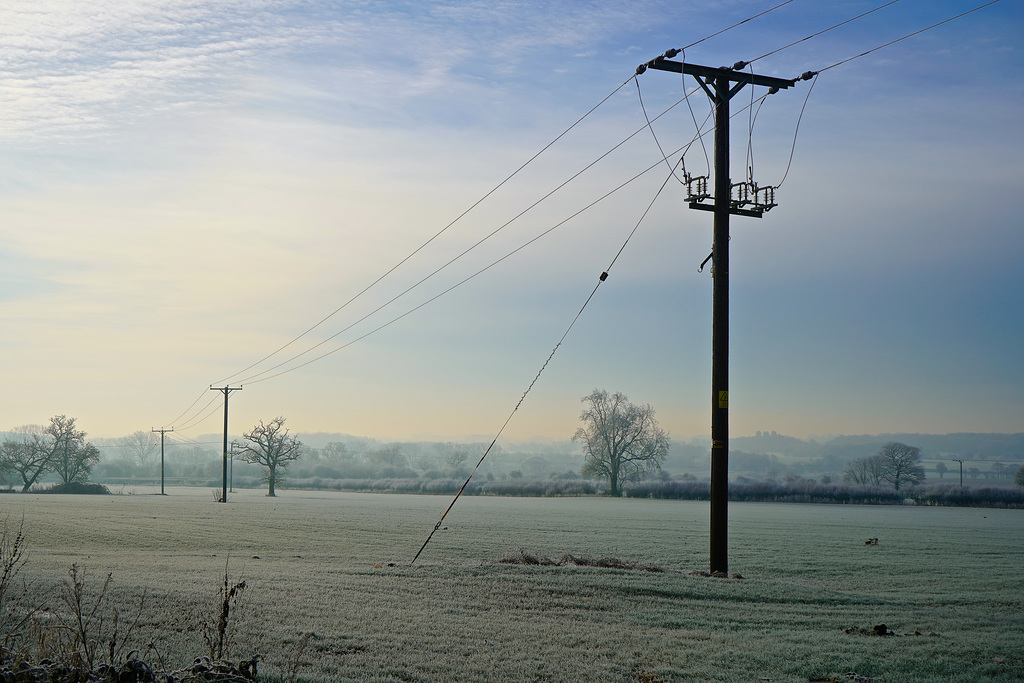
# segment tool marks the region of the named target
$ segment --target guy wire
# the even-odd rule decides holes
[[[442,523],[470,482],[472,478],[532,389],[596,293],[601,284],[607,279],[609,272],[649,212],[671,178],[675,177],[675,170],[674,165],[651,201],[607,267],[601,274],[597,283],[523,394],[471,472],[439,519],[418,551],[411,561],[410,566],[414,564],[434,535],[440,528]]]

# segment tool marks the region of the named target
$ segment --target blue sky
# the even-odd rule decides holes
[[[636,64],[706,37],[779,2],[224,2],[168,1],[14,2],[0,10],[0,428],[43,422],[56,413],[72,415],[95,437],[172,425],[190,436],[220,429],[211,384],[243,382],[231,405],[233,432],[282,414],[294,430],[344,432],[381,438],[450,438],[493,434],[506,418],[667,176],[664,164],[451,293],[328,357],[272,379],[254,374],[324,341],[300,362],[351,341],[413,308],[542,233],[660,159],[654,136],[644,130],[557,193],[441,272],[368,319],[345,329],[502,225],[644,125],[637,87],[652,118],[682,98],[683,80],[652,70],[631,81]],[[1017,205],[1024,152],[1021,3],[1006,0],[823,73],[764,100],[751,127],[750,88],[733,99],[732,176],[742,180],[751,149],[755,181],[774,186],[784,177],[799,113],[806,100],[792,163],[771,213],[732,220],[731,427],[736,437],[767,429],[798,436],[888,432],[1021,431],[1024,408],[1024,235]],[[671,180],[505,433],[508,439],[571,437],[584,396],[597,386],[654,406],[661,423],[678,439],[710,432],[711,277],[696,270],[711,248],[711,214],[685,209],[685,188]],[[982,4],[904,0],[754,62],[756,72],[788,78],[833,64]],[[686,50],[685,61],[714,67],[757,58],[884,3],[796,1]],[[381,282],[269,361],[243,371],[331,314],[461,214],[622,83],[618,92],[556,144]],[[658,120],[653,129],[666,152],[687,145],[709,109],[699,91]],[[705,151],[695,143],[684,156],[688,171],[706,173]]]

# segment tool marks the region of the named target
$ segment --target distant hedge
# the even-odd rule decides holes
[[[964,507],[1024,508],[1024,489],[1014,488],[979,487],[962,489],[953,485],[948,484],[927,487],[923,486],[915,487],[907,492],[908,498],[920,505],[955,506]]]
[[[1024,489],[991,488],[987,487],[962,489],[950,484],[917,486],[900,489],[842,484],[823,484],[810,480],[799,480],[792,483],[765,481],[730,482],[729,501],[740,502],[829,503],[840,504],[887,505],[911,504],[945,506],[1024,508]],[[465,480],[447,479],[326,479],[314,477],[288,480],[288,488],[368,492],[455,495]],[[608,487],[603,482],[588,480],[507,479],[498,481],[471,481],[463,495],[487,495],[517,497],[542,497],[607,495]],[[632,482],[623,487],[623,497],[682,500],[710,500],[710,485],[708,481],[668,481]]]
[[[869,504],[898,505],[909,503],[924,505],[975,507],[1024,508],[1024,490],[987,487],[962,489],[950,484],[929,486],[924,485],[900,489],[839,484],[822,484],[809,480],[802,480],[787,484],[768,481],[758,482],[729,483],[729,501],[810,503]],[[708,500],[710,496],[710,485],[708,481],[681,482],[677,481],[632,483],[623,490],[626,497],[692,500]]]
[[[444,479],[336,479],[306,478],[288,480],[287,487],[298,489],[302,488],[362,492],[410,493],[454,495],[466,480]],[[464,491],[464,495],[484,495],[529,497],[597,495],[607,492],[607,487],[600,482],[585,480],[557,480],[512,479],[499,481],[471,481]]]
[[[59,494],[96,495],[111,495],[111,491],[104,485],[95,483],[70,482],[54,484],[38,489],[34,489],[32,493]]]

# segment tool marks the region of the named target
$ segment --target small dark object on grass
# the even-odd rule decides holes
[[[880,539],[876,538],[871,538],[865,541],[865,545],[878,545]]]
[[[886,636],[895,635],[891,630],[890,632],[885,624],[878,624],[873,627],[872,632],[877,636]]]

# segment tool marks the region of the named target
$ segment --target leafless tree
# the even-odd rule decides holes
[[[283,478],[283,472],[291,462],[302,456],[302,443],[288,434],[288,430],[284,428],[285,418],[278,417],[267,423],[261,421],[247,433],[242,436],[250,442],[243,445],[241,460],[267,468],[264,477],[268,484],[268,496],[272,497],[276,496],[276,484]]]
[[[332,464],[345,463],[350,463],[355,460],[356,454],[351,450],[347,444],[340,442],[328,442],[321,451],[321,459]]]
[[[0,447],[0,469],[17,472],[23,481],[23,492],[27,492],[44,473],[51,472],[56,473],[64,483],[85,480],[99,459],[98,449],[85,441],[86,432],[76,429],[76,420],[62,415],[52,417],[49,425],[44,428],[24,429],[25,436],[20,439],[7,439]]]
[[[136,469],[145,465],[159,450],[159,438],[152,432],[139,430],[118,440],[118,445],[133,463]]]
[[[43,474],[49,470],[50,462],[50,452],[37,447],[37,441],[40,435],[26,435],[19,439],[7,439],[0,446],[0,468],[10,472],[15,472],[21,477],[23,485],[22,492],[27,492],[38,479]]]
[[[443,463],[451,474],[461,474],[463,466],[469,458],[470,454],[469,448],[464,444],[460,444],[452,442],[443,442],[436,445],[437,450]]]
[[[50,452],[50,467],[61,479],[64,484],[86,480],[95,464],[99,462],[99,450],[93,445],[85,441],[86,433],[76,428],[76,419],[60,415],[52,417],[44,436],[35,441]]]
[[[869,486],[880,486],[884,480],[883,474],[885,465],[883,460],[878,454],[855,459],[849,462],[843,473],[843,480],[848,483]]]
[[[608,479],[612,496],[621,496],[621,483],[638,477],[644,472],[659,469],[668,452],[669,436],[658,426],[652,406],[632,404],[620,391],[610,395],[606,391],[596,389],[581,400],[585,405],[580,418],[583,424],[575,433],[572,440],[583,443],[585,462],[581,473],[587,476],[597,475]]]
[[[901,485],[919,483],[925,479],[925,471],[921,461],[921,453],[919,448],[911,446],[898,442],[887,442],[880,450],[877,455],[881,458],[883,465],[883,473],[882,478],[893,485],[896,490],[900,490]]]
[[[364,457],[369,463],[384,467],[395,468],[402,468],[407,467],[409,463],[409,459],[401,444],[397,443],[391,443],[367,453]]]

